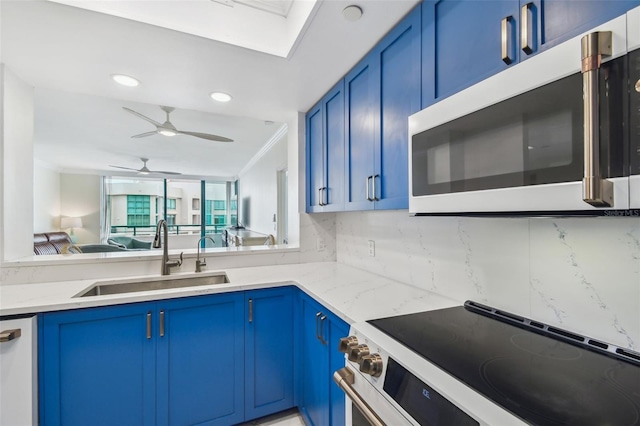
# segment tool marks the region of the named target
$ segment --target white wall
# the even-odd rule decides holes
[[[4,65],[0,63],[0,105],[2,106],[0,114],[0,147],[2,171],[2,178],[0,198],[0,260],[12,260],[33,254],[33,194],[31,190],[24,191],[24,188],[32,188],[34,179],[33,164],[33,127],[34,117],[33,88],[21,80]]]
[[[77,244],[95,244],[100,243],[100,196],[101,180],[100,176],[94,175],[88,175],[64,174],[60,174],[60,212],[61,216],[78,217],[82,218],[83,228],[73,230],[77,239]],[[68,232],[68,230],[64,229],[62,230]]]
[[[60,173],[52,169],[45,164],[38,161],[34,161],[34,179],[33,200],[34,212],[33,233],[41,233],[59,230],[60,220]]]
[[[407,211],[340,213],[336,215],[337,260],[341,262],[451,297],[461,302],[470,299],[636,350],[640,349],[640,218],[511,218],[409,217]],[[375,257],[368,257],[368,240],[375,240]]]
[[[248,170],[243,172],[239,177],[239,219],[248,229],[265,234],[276,234],[276,223],[272,220],[277,212],[277,171],[287,168],[287,158],[288,152],[287,145],[288,139],[286,133],[271,146],[269,150]],[[246,212],[247,200],[249,201],[249,213]]]

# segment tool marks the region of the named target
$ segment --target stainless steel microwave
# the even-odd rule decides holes
[[[512,67],[409,117],[409,209],[411,214],[428,214],[513,212],[534,213],[640,214],[640,190],[640,7],[624,15]]]

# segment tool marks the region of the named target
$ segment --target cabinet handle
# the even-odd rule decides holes
[[[146,335],[147,339],[151,339],[151,327],[152,315],[150,311],[147,313],[146,322]]]
[[[324,204],[322,205],[324,206],[328,205],[328,198],[327,187],[323,187],[322,190],[322,195],[323,193],[322,199]]]
[[[320,341],[321,341],[321,339],[319,333],[319,320],[322,315],[322,312],[317,312],[316,315],[316,339]]]
[[[21,329],[19,328],[17,329],[6,330],[1,332],[0,333],[0,343],[7,342],[15,339],[21,336]]]
[[[164,337],[165,333],[165,311],[163,310],[161,310],[159,314],[159,320],[160,322],[159,327],[159,331],[160,337]]]
[[[599,129],[600,125],[599,116],[599,74],[602,57],[612,55],[612,33],[608,31],[596,32],[585,35],[581,40],[581,49],[583,84],[584,120],[584,162],[583,199],[586,203],[598,207],[608,207],[613,206],[613,183],[607,179],[603,179],[600,172],[600,137]]]
[[[366,180],[366,199],[369,201],[373,201],[370,196],[370,190],[369,192],[370,185],[370,181],[372,177],[373,176],[368,176]]]
[[[327,345],[327,343],[325,339],[324,338],[324,323],[327,317],[324,315],[323,314],[320,318],[320,340],[323,345]]]
[[[252,323],[253,319],[253,301],[254,300],[250,299],[248,301],[248,322],[251,323]]]
[[[529,2],[522,6],[521,11],[521,49],[527,54],[533,53],[532,45],[530,44],[532,31],[531,25],[531,21],[529,18],[532,4],[534,3]]]
[[[372,180],[373,184],[372,185],[373,198],[372,201],[379,201],[379,198],[377,197],[376,186],[376,179],[380,177],[380,175],[375,175]]]
[[[509,47],[509,28],[513,20],[512,16],[508,16],[503,18],[501,22],[501,58],[504,63],[508,65],[512,63],[513,61],[509,54],[510,50]]]
[[[322,188],[319,188],[318,191],[319,191],[318,200],[318,204],[319,206],[323,206],[324,205],[322,199]]]

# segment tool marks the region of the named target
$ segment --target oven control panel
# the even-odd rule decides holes
[[[381,377],[384,368],[382,356],[378,353],[371,353],[368,344],[359,344],[358,340],[356,336],[349,336],[340,339],[339,344],[339,351],[346,354],[349,361],[359,364],[359,370],[364,373],[374,377]]]

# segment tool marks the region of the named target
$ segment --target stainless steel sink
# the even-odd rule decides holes
[[[97,296],[157,290],[190,287],[230,283],[226,273],[221,273],[202,276],[176,278],[158,279],[146,281],[108,282],[98,282],[73,297],[80,297]]]

